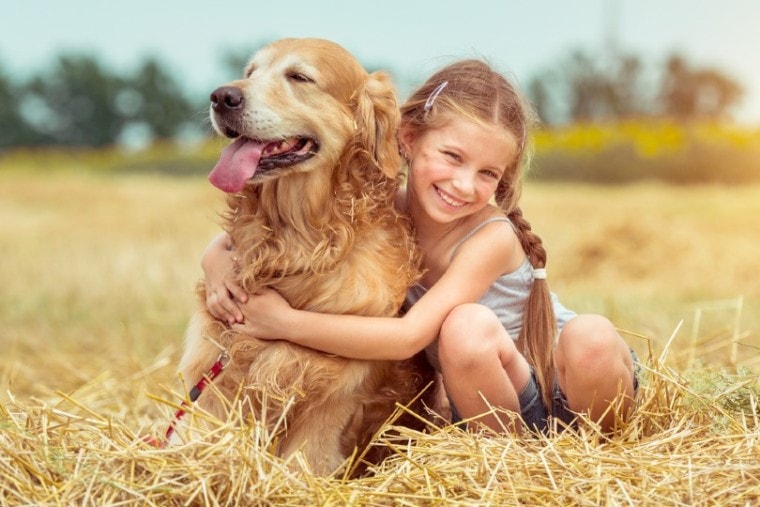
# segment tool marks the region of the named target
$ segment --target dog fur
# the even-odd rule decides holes
[[[399,183],[400,160],[395,136],[399,115],[393,86],[385,72],[367,73],[351,54],[335,43],[318,39],[281,39],[256,52],[242,78],[217,89],[212,96],[211,120],[218,133],[234,139],[209,178],[228,193],[224,224],[239,257],[238,283],[250,293],[264,286],[275,288],[296,308],[321,312],[381,316],[396,316],[408,288],[418,277],[418,259],[407,221],[395,211],[393,203]],[[204,283],[198,289],[201,306],[188,328],[180,370],[190,386],[206,373],[224,347],[230,354],[230,362],[213,386],[230,400],[242,389],[244,410],[271,425],[284,415],[286,423],[277,452],[284,457],[300,450],[315,473],[334,472],[351,452],[366,445],[398,403],[407,404],[433,379],[433,372],[420,355],[408,361],[370,361],[346,359],[280,341],[266,341],[239,334],[224,323],[214,320],[205,308]],[[196,402],[201,408],[222,419],[228,416],[226,403],[207,389]],[[246,164],[259,155],[258,167],[252,176]],[[435,395],[431,390],[424,398],[430,404]]]

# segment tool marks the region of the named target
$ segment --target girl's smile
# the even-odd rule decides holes
[[[433,187],[437,192],[441,199],[448,205],[454,208],[460,208],[464,206],[468,202],[459,200],[447,193],[437,186],[433,184]]]
[[[499,126],[479,124],[459,117],[453,117],[440,127],[428,130],[415,139],[402,131],[401,140],[404,145],[411,148],[410,191],[408,196],[419,201],[411,207],[424,212],[436,222],[444,223],[476,213],[487,206],[505,172],[512,162],[516,151],[516,143],[512,135]]]

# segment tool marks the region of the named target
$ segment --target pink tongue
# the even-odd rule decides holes
[[[255,174],[264,146],[249,139],[239,138],[223,150],[217,163],[209,175],[208,179],[214,186],[228,193],[240,192],[245,186],[248,180]]]

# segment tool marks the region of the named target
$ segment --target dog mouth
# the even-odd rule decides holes
[[[300,163],[314,156],[318,151],[318,144],[314,139],[306,137],[292,137],[284,140],[269,142],[264,147],[259,164],[259,171],[279,167],[284,167]]]
[[[275,169],[289,167],[303,162],[314,156],[319,150],[319,144],[315,139],[303,136],[294,136],[278,140],[260,140],[242,136],[235,136],[236,132],[224,132],[231,137],[238,137],[223,150],[217,163],[209,175],[209,181],[215,186],[228,193],[240,192],[252,178],[271,173]]]

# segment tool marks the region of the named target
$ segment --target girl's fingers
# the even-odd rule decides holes
[[[238,318],[242,318],[242,314],[234,301],[230,296],[229,292],[225,291],[225,293],[217,298],[218,304],[224,316],[224,319],[230,324],[237,322]]]
[[[215,318],[219,320],[227,320],[227,316],[224,314],[223,310],[218,303],[217,294],[212,292],[207,295],[206,301],[206,305],[207,309],[211,315]]]
[[[233,299],[242,303],[246,303],[248,299],[248,295],[243,288],[237,285],[230,282],[226,282],[225,284],[228,291]]]
[[[225,289],[223,294],[220,296],[219,292],[211,292],[207,297],[207,308],[210,314],[215,318],[226,322],[229,324],[242,321],[242,313]]]

